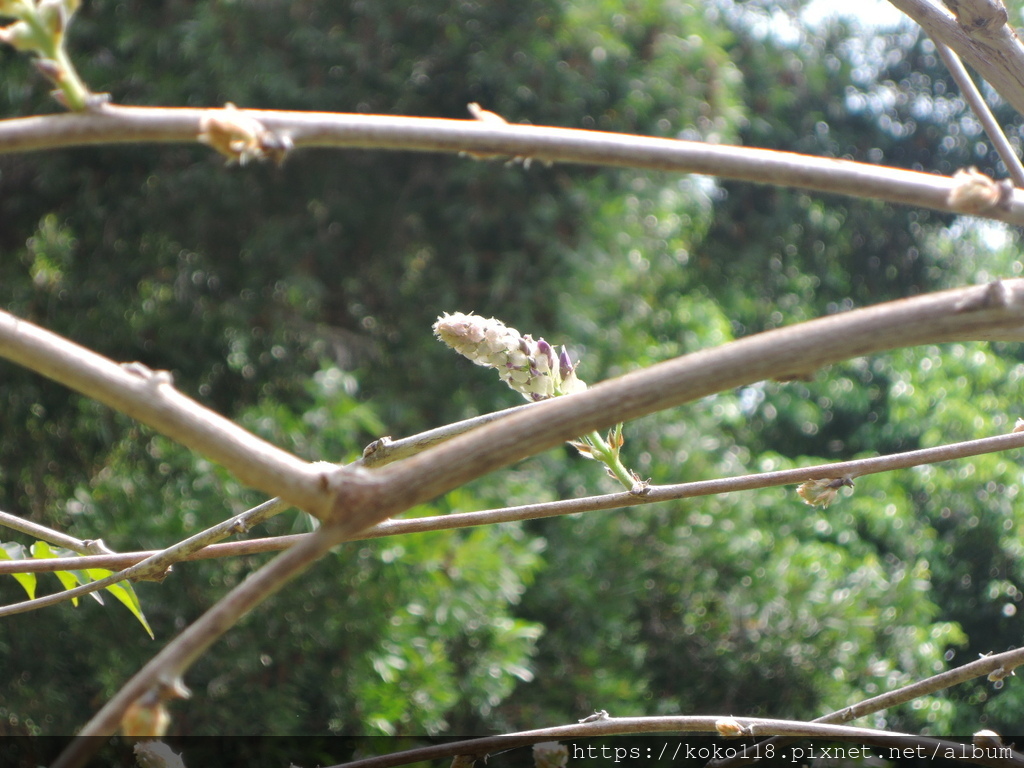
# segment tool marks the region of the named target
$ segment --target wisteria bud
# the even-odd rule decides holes
[[[23,21],[17,21],[7,26],[0,28],[0,42],[10,45],[20,51],[32,51],[37,49],[46,42],[29,24]]]
[[[516,330],[493,318],[487,319],[471,313],[467,314],[459,312],[439,317],[433,328],[437,337],[450,347],[478,365],[495,368],[502,380],[529,400],[536,401],[581,391],[587,386],[575,376],[575,368],[564,346],[558,354],[549,343],[542,339],[535,340],[529,335],[522,335]]]

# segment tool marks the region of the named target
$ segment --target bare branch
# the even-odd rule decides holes
[[[471,756],[483,761],[489,754],[548,741],[575,740],[615,735],[678,732],[720,734],[724,729],[736,730],[735,736],[754,736],[771,734],[812,738],[874,746],[887,750],[912,750],[909,756],[945,757],[951,752],[967,762],[983,765],[1024,766],[1024,759],[1008,748],[1009,756],[992,759],[972,757],[970,745],[908,734],[838,725],[784,720],[724,716],[666,716],[662,717],[608,717],[588,722],[486,737],[408,750],[391,754],[351,761],[330,768],[388,768],[461,755]],[[895,758],[906,754],[883,752]],[[869,753],[860,753],[860,757],[874,756]]]
[[[846,477],[851,478],[1024,447],[1024,431],[890,455],[733,477],[666,485],[651,485],[643,496],[623,492],[472,512],[384,521],[346,539],[352,541],[495,524],[630,507],[675,500],[786,485],[817,479]],[[0,574],[47,572],[80,568],[125,568],[171,550],[155,550],[83,557],[0,562]],[[159,561],[163,564],[226,557],[234,557],[284,550],[312,534],[298,534],[211,545],[182,557],[180,550],[175,560]],[[280,504],[279,512],[285,506],[277,498],[264,504]],[[506,410],[489,415],[506,415]]]
[[[937,51],[959,87],[963,96],[979,120],[1017,187],[1024,187],[1024,167],[1013,148],[957,54],[944,43],[935,42]]]
[[[22,602],[0,607],[0,617],[18,614],[68,601],[113,585],[123,580],[162,580],[170,566],[185,559],[227,536],[246,531],[253,526],[258,525],[289,506],[284,502],[275,498],[173,545],[166,549],[149,553],[141,559],[136,558],[120,571],[103,578],[70,589]],[[83,558],[56,558],[47,560],[13,561],[17,563],[68,562],[65,569],[72,570],[88,567],[105,567],[86,565]],[[106,555],[102,560],[115,561],[125,559],[125,555]],[[282,544],[277,550],[288,548]]]
[[[1018,648],[1004,653],[989,655],[959,667],[866,700],[815,719],[814,723],[844,723],[947,689],[978,677],[996,675],[997,679],[1007,676],[1017,667],[1024,663],[1024,649]],[[745,757],[744,759],[710,761],[707,768],[729,768],[736,765],[754,763],[758,758]],[[788,738],[774,738],[761,743],[761,749],[751,749],[753,755],[767,754],[763,748],[769,743],[780,749],[793,741]]]
[[[533,402],[473,417],[446,425],[405,438],[392,440],[390,436],[380,438],[371,443],[364,449],[362,457],[356,460],[353,464],[371,468],[385,465],[414,455],[465,432],[509,415],[533,407]]]
[[[273,446],[175,390],[167,372],[152,371],[136,363],[121,366],[83,347],[6,312],[0,311],[0,356],[59,382],[150,426],[226,467],[245,484],[281,497],[314,514],[323,511],[329,500],[319,480],[324,470]]]
[[[1016,194],[983,210],[962,210],[949,202],[956,182],[946,177],[855,162],[758,149],[592,131],[474,121],[326,113],[244,110],[239,113],[258,122],[268,135],[293,148],[320,147],[407,150],[524,157],[546,162],[580,163],[690,173],[888,201],[951,212],[969,213],[1024,226],[1024,194]],[[196,142],[203,120],[224,110],[149,108],[106,105],[91,112],[22,118],[0,121],[0,154],[86,145],[153,142]]]
[[[53,764],[51,768],[76,768],[82,765],[100,745],[100,740],[88,737],[112,735],[116,731],[127,708],[142,696],[163,686],[177,686],[184,671],[222,635],[255,606],[278,591],[290,580],[300,574],[339,542],[335,533],[326,528],[322,528],[273,560],[233,589],[155,656],[119,690],[83,728],[75,739]]]
[[[331,480],[338,483],[338,513],[330,519],[353,533],[501,467],[553,447],[576,436],[720,392],[769,378],[789,379],[837,361],[904,346],[982,338],[1004,340],[1024,339],[1024,280],[1013,280],[907,299],[835,315],[751,336],[722,346],[693,353],[597,385],[584,392],[548,400],[400,462],[374,470],[344,467]]]
[[[1008,15],[1002,3],[989,0],[946,0],[955,13],[929,0],[890,0],[890,3],[918,23],[933,39],[950,47],[994,87],[997,92],[1020,113],[1024,115],[1024,49],[1013,30],[1007,25]]]
[[[0,525],[20,532],[49,543],[86,555],[95,555],[101,553],[111,554],[112,552],[103,544],[102,540],[85,541],[61,532],[8,513],[0,511]]]

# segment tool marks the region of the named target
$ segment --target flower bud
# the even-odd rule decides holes
[[[575,368],[564,348],[556,355],[554,348],[543,339],[534,340],[530,335],[523,335],[494,318],[487,319],[471,313],[445,313],[434,325],[433,330],[440,340],[476,364],[496,369],[501,379],[529,400],[536,401],[583,390],[586,386],[575,377]]]
[[[0,28],[0,42],[8,44],[20,51],[34,51],[46,44],[46,40],[40,38],[28,23],[21,21],[17,21],[7,26]]]

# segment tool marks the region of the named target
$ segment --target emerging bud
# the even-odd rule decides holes
[[[996,181],[972,167],[958,170],[953,177],[954,185],[946,197],[948,205],[958,211],[969,213],[982,213],[1005,204],[1012,194],[1012,184],[1004,184]]]
[[[750,729],[744,726],[738,721],[730,717],[716,719],[715,727],[719,735],[728,738],[733,738],[750,735]]]
[[[535,340],[529,335],[522,335],[516,330],[493,318],[487,319],[471,313],[467,314],[460,312],[439,317],[433,328],[436,336],[447,345],[478,365],[495,368],[502,380],[528,400],[537,401],[581,391],[587,386],[575,376],[575,369],[564,347],[558,355],[552,346],[543,339]]]
[[[37,70],[45,77],[53,83],[59,85],[65,77],[65,73],[59,62],[48,58],[36,58],[33,63]]]
[[[25,21],[17,21],[7,26],[0,28],[0,42],[8,44],[20,51],[35,51],[46,45],[48,41],[40,35]]]
[[[68,11],[63,0],[42,0],[37,4],[39,19],[54,41],[59,43],[67,24],[68,18]]]
[[[171,721],[170,716],[163,702],[155,692],[150,691],[131,703],[126,710],[121,721],[120,727],[124,736],[136,738],[153,737],[160,738],[165,735]]]
[[[853,481],[847,477],[841,478],[811,480],[803,483],[798,487],[797,492],[806,504],[826,508],[834,501],[840,488],[844,486],[853,487]]]
[[[992,730],[984,729],[973,734],[972,739],[972,744],[977,747],[984,747],[1000,748],[1005,746],[999,734]]]
[[[252,160],[274,160],[279,166],[294,145],[290,137],[273,133],[258,120],[228,101],[222,110],[210,110],[200,119],[199,132],[197,140],[210,146],[229,159],[228,163],[236,162],[241,166]]]

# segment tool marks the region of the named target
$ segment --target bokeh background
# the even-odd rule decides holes
[[[0,306],[113,358],[173,371],[179,389],[307,459],[350,460],[379,435],[401,436],[522,401],[495,378],[435,342],[429,327],[442,311],[475,311],[570,348],[589,382],[762,330],[906,295],[1021,274],[1016,232],[998,225],[884,204],[707,178],[397,152],[303,150],[277,166],[225,167],[222,157],[200,145],[83,148],[0,157]],[[600,708],[619,716],[694,713],[810,718],[1019,642],[1022,560],[1019,454],[1013,452],[866,478],[827,511],[804,506],[791,488],[345,545],[231,631],[186,677],[194,699],[173,709],[172,735],[470,735],[572,722]],[[74,21],[68,45],[87,83],[124,104],[250,107],[462,118],[473,101],[511,121],[776,148],[949,174],[964,166],[1005,174],[926,38],[910,24],[883,30],[856,19],[808,21],[800,1],[527,0],[516,2],[88,0]],[[681,482],[918,448],[1009,431],[1020,412],[1021,349],[1016,345],[957,344],[902,351],[833,366],[806,382],[764,382],[626,425],[625,462],[656,483]],[[123,550],[161,547],[263,500],[215,466],[99,405],[0,361],[0,508]],[[0,621],[0,727],[10,734],[71,734],[160,646],[264,561],[267,556],[179,565],[164,583],[136,585],[156,641],[114,600],[53,608]],[[418,515],[482,509],[615,490],[596,465],[565,447],[530,459],[413,511]],[[982,680],[877,716],[871,724],[941,734],[1019,730],[1022,688]],[[57,110],[27,58],[0,49],[0,114],[11,117]],[[309,519],[293,510],[252,535],[308,531]],[[1010,139],[1019,144],[1021,118],[992,97]],[[0,601],[25,599],[14,579],[2,578]]]

